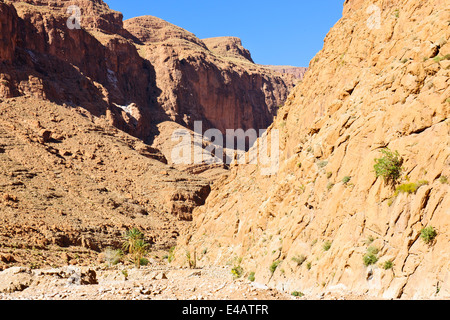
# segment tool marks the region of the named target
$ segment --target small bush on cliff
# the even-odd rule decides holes
[[[384,155],[381,158],[375,159],[375,164],[374,166],[376,177],[383,177],[386,183],[391,183],[395,184],[400,177],[402,172],[402,167],[403,161],[401,157],[397,151],[393,152],[388,148],[386,148],[379,151]]]
[[[275,272],[281,262],[282,261],[277,261],[279,260],[275,261],[271,264],[271,265],[269,269],[272,274]]]
[[[391,260],[387,260],[389,261],[385,261],[383,265],[383,269],[386,270],[392,269],[394,264],[393,265],[393,261]]]
[[[306,260],[307,259],[305,255],[302,254],[302,255],[297,256],[292,258],[292,262],[293,261],[297,263],[297,266],[301,266]]]
[[[304,295],[303,293],[298,291],[294,291],[293,293],[292,291],[292,296],[297,297],[303,297]]]
[[[427,244],[431,244],[435,238],[436,238],[437,234],[436,230],[431,226],[429,226],[427,227],[422,229],[421,232],[421,237],[423,241]]]
[[[195,269],[196,267],[196,261],[197,263],[196,255],[196,251],[194,251],[194,254],[192,259],[191,260],[191,255],[189,251],[186,251],[186,259],[190,269]]]
[[[395,18],[399,18],[400,14],[400,10],[399,9],[395,9],[394,12],[394,16]]]
[[[429,182],[425,180],[421,180],[416,183],[409,183],[403,184],[397,187],[396,189],[395,196],[397,196],[401,193],[406,193],[411,194],[416,193],[418,189],[422,186],[427,185]]]
[[[449,182],[447,176],[441,176],[439,179],[440,183],[443,184],[448,184]]]
[[[369,247],[367,250],[367,252],[363,257],[363,261],[365,266],[369,266],[375,264],[378,260],[378,259],[377,255],[379,251],[377,248],[373,247]]]
[[[327,161],[319,161],[317,164],[317,166],[321,169],[327,166],[329,162]]]
[[[434,58],[432,59],[436,62],[439,62],[443,60],[450,60],[450,54],[448,54],[444,56],[437,56]]]
[[[347,176],[343,178],[342,181],[343,184],[346,185],[350,182],[351,178],[350,176]]]
[[[329,241],[326,241],[323,246],[323,250],[325,251],[329,251],[332,245],[333,244]]]
[[[168,252],[167,259],[170,264],[174,259],[175,257],[174,251],[175,252],[176,247],[174,246],[175,247],[171,247],[169,250],[169,254]]]
[[[373,264],[377,263],[378,259],[376,255],[368,253],[367,252],[364,256],[363,261],[364,259],[364,265],[367,267]]]
[[[234,277],[235,278],[237,279],[242,277],[244,271],[242,267],[239,265],[240,266],[236,266],[232,268],[231,272]]]

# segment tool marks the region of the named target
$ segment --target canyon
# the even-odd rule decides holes
[[[30,249],[49,251],[48,259],[38,258],[39,264],[50,265],[59,261],[59,248],[80,248],[86,260],[107,247],[120,245],[122,231],[135,226],[146,231],[149,241],[156,248],[170,248],[185,223],[191,220],[193,207],[203,204],[210,191],[211,180],[188,171],[201,171],[208,177],[226,172],[226,168],[176,168],[169,163],[172,131],[179,127],[189,130],[195,120],[202,121],[205,127],[230,128],[266,128],[272,121],[278,106],[283,104],[299,77],[259,66],[243,57],[251,55],[238,38],[232,40],[233,47],[226,50],[228,38],[213,42],[222,49],[212,52],[205,43],[189,32],[157,18],[148,16],[124,21],[121,13],[112,10],[102,1],[1,1],[0,95],[2,130],[0,138],[2,149],[2,210],[1,243],[5,252],[15,248],[13,258],[2,258],[2,262],[13,260],[17,262],[36,263],[25,254]],[[80,9],[80,28],[72,27],[70,6],[76,4]]]

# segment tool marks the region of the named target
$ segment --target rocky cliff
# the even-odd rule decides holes
[[[124,27],[138,40],[136,44],[142,57],[150,62],[155,68],[157,86],[162,91],[158,98],[158,103],[165,111],[169,118],[192,129],[194,121],[202,121],[204,129],[216,128],[222,131],[240,128],[246,130],[252,128],[261,129],[266,128],[271,124],[279,106],[283,103],[297,81],[294,77],[277,73],[252,63],[250,52],[243,47],[239,38],[226,37],[201,40],[191,33],[156,17],[145,16],[124,21]]]
[[[198,265],[228,265],[232,268],[240,267],[242,276],[253,275],[258,282],[290,292],[296,291],[314,297],[331,292],[342,294],[357,294],[381,298],[450,298],[450,258],[448,249],[450,237],[450,184],[450,85],[450,13],[443,0],[374,1],[348,0],[344,4],[343,16],[326,37],[323,48],[312,61],[304,79],[294,90],[268,132],[280,131],[281,158],[278,173],[271,176],[262,176],[257,165],[237,166],[215,186],[205,205],[194,210],[194,223],[189,234],[180,239],[176,254],[178,263],[185,264],[185,252],[196,253]],[[376,159],[382,159],[400,173],[395,183],[377,176],[375,169]],[[381,151],[387,148],[394,154],[391,162]]]
[[[150,65],[139,56],[133,44],[118,33],[127,34],[122,27],[122,15],[112,11],[101,1],[87,1],[78,3],[82,11],[81,29],[69,29],[67,25],[68,16],[67,9],[72,2],[68,1],[51,2],[47,1],[10,1],[0,4],[4,10],[14,14],[2,16],[2,21],[15,27],[7,37],[13,42],[14,51],[8,60],[2,62],[0,69],[0,90],[2,97],[7,98],[24,95],[76,106],[82,106],[96,116],[105,115],[119,128],[123,129],[136,136],[144,138],[150,133],[151,93],[154,89],[154,79]],[[132,102],[136,103],[139,113],[133,120],[116,105],[126,105]]]
[[[294,77],[278,74],[269,69],[259,67],[250,60],[233,62],[233,54],[240,54],[250,58],[250,54],[235,37],[216,42],[211,50],[219,50],[220,54],[229,52],[223,57],[209,50],[205,43],[190,33],[157,18],[147,17],[136,18],[123,23],[121,13],[113,11],[102,1],[55,1],[15,0],[2,3],[2,33],[5,37],[2,55],[3,62],[0,72],[2,97],[30,95],[60,103],[66,103],[85,107],[95,115],[107,115],[115,126],[149,142],[153,140],[158,122],[169,120],[191,127],[194,120],[203,120],[205,129],[212,126],[221,130],[240,128],[265,128],[271,123],[279,105],[283,103],[296,82]],[[80,28],[76,28],[74,18],[77,12],[68,10],[72,4],[79,7]],[[134,112],[127,112],[128,106],[134,106]]]
[[[269,68],[277,72],[279,72],[285,74],[291,74],[296,78],[302,80],[308,68],[304,67],[283,66],[274,66],[270,65],[264,67]]]

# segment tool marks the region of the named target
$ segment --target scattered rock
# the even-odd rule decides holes
[[[92,269],[84,269],[76,267],[68,267],[66,270],[65,274],[68,279],[68,284],[81,285],[91,285],[98,284],[98,282],[96,276],[96,272]]]
[[[19,267],[12,267],[0,272],[0,292],[7,293],[12,293],[18,291],[23,291],[31,285],[33,281],[33,276],[31,270],[25,268]]]
[[[17,261],[15,260],[13,255],[9,254],[0,254],[0,261],[7,263],[12,263]]]
[[[41,143],[46,143],[50,141],[51,139],[52,132],[50,130],[42,129],[38,134],[38,141]]]

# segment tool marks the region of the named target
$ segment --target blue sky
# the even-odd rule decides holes
[[[342,16],[342,11],[344,0],[280,0],[276,1],[258,0],[192,0],[188,1],[154,0],[104,0],[112,9],[122,12],[125,19],[145,15],[156,16],[191,32],[201,39],[220,36],[235,36],[241,38],[245,47],[251,51],[253,59],[256,63],[263,64],[302,66],[308,67],[310,61],[322,47],[324,38],[330,29]]]

